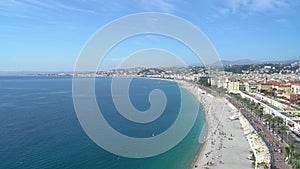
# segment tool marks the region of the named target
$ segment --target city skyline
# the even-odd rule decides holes
[[[0,32],[1,39],[0,43],[2,47],[1,52],[0,71],[72,71],[76,62],[76,60],[83,46],[92,34],[105,25],[118,18],[128,15],[143,12],[155,12],[168,13],[183,18],[197,26],[210,40],[215,47],[221,60],[229,60],[248,59],[261,61],[284,60],[299,59],[300,50],[297,46],[297,41],[300,36],[299,30],[300,24],[298,20],[300,13],[298,11],[300,3],[294,0],[228,0],[222,1],[218,0],[199,2],[195,1],[187,2],[178,0],[170,1],[165,0],[143,1],[88,1],[78,0],[70,2],[29,0],[25,1],[10,1],[9,0],[0,4],[0,17],[2,21]],[[146,44],[139,47],[150,47],[146,45],[155,43],[159,46],[164,46],[164,40],[160,43],[156,43],[158,39],[152,38],[148,36],[143,39],[138,39],[141,44]],[[189,62],[193,63],[189,56],[185,56]],[[109,60],[108,63],[112,63],[112,69],[114,64],[114,60]],[[128,45],[132,45],[135,42],[129,42]],[[122,58],[116,58],[119,62]],[[128,51],[136,49],[133,47]]]

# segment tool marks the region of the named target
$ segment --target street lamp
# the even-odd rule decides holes
[[[290,144],[288,143],[289,133],[292,131],[287,130],[286,129],[287,137],[287,144]]]

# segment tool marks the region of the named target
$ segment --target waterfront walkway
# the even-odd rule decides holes
[[[267,126],[262,125],[262,121],[260,120],[258,116],[257,116],[247,108],[245,104],[235,98],[232,97],[228,95],[226,95],[227,100],[229,100],[233,105],[239,109],[242,114],[246,116],[256,129],[259,131],[269,144],[271,149],[270,148],[272,155],[273,163],[272,168],[275,169],[291,169],[291,166],[285,163],[284,160],[285,148],[287,144],[283,142],[277,137],[271,133],[271,131],[267,129]],[[282,150],[279,153],[278,149]]]

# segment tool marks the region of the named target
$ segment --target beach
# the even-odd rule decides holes
[[[206,120],[205,129],[204,133],[202,137],[199,141],[202,145],[193,163],[190,168],[194,169],[197,168],[207,168],[222,169],[226,168],[235,169],[252,169],[252,161],[246,158],[251,155],[251,148],[244,134],[239,118],[239,114],[238,110],[234,107],[225,99],[220,97],[216,97],[211,95],[197,87],[195,84],[184,81],[176,81],[182,87],[189,91],[202,106],[205,113]],[[237,117],[230,120],[230,117]]]

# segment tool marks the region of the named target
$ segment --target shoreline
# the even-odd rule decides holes
[[[247,129],[252,127],[248,121],[244,119],[244,118],[237,108],[233,105],[225,98],[211,95],[209,92],[195,84],[184,80],[169,79],[155,78],[148,78],[148,79],[168,81],[174,82],[178,84],[180,88],[183,88],[188,91],[201,106],[205,120],[205,124],[200,136],[198,139],[201,138],[201,142],[198,140],[200,145],[195,156],[190,164],[189,164],[187,169],[194,169],[203,168],[207,169],[212,168],[222,169],[225,168],[238,169],[242,168],[247,169],[252,169],[252,160],[248,160],[250,153],[250,151],[255,153],[254,154],[257,159],[256,163],[261,162],[269,161],[270,155],[264,151],[268,149],[259,136],[256,138],[261,141],[257,142],[256,140],[254,144],[253,139],[256,134],[249,136]],[[219,154],[215,156],[216,158],[221,159],[217,165],[215,161],[210,166],[209,162],[205,163],[210,154],[214,154],[215,149],[209,147],[209,144],[214,145],[212,142],[216,142],[216,134],[217,130],[219,130],[219,134],[225,131],[225,139],[226,137],[226,133],[230,133],[235,131],[236,135],[230,134],[232,140],[233,138],[241,141],[243,146],[239,146],[240,141],[235,143],[231,145],[229,141],[227,146],[231,146],[236,149],[231,151],[227,150],[229,149],[221,151],[217,150]],[[217,113],[212,110],[213,106],[216,112],[218,110],[214,107],[220,107],[219,103],[223,103],[224,105],[221,111],[222,116],[220,120],[218,117],[214,117]],[[223,114],[227,116],[227,120],[231,117],[238,117],[237,119],[231,120],[228,124],[228,121],[224,122]],[[220,131],[219,127],[220,123],[223,129],[223,123],[227,129]],[[233,161],[231,156],[234,154],[241,154],[241,156],[237,155]],[[216,129],[213,124],[216,119],[218,122]],[[217,138],[221,140],[221,144],[223,147],[223,138]],[[256,152],[256,149],[262,149],[262,152]],[[227,115],[224,110],[224,109],[225,105],[227,108]],[[213,140],[210,144],[208,138],[212,138],[210,139]],[[226,158],[221,156],[225,153]],[[232,125],[234,120],[236,124]],[[220,149],[226,148],[225,146]],[[212,160],[216,160],[213,158],[212,156]],[[244,156],[244,158],[240,157]],[[224,158],[224,162],[222,161]],[[227,161],[229,164],[228,166]]]
[[[202,98],[198,95],[197,95],[191,90],[194,89],[195,91],[195,84],[192,84],[183,80],[169,79],[157,78],[153,78],[139,77],[137,78],[145,79],[149,79],[167,81],[174,82],[178,84],[180,88],[186,89],[188,93],[189,92],[200,105],[201,106],[203,111],[203,115],[205,118],[204,131],[203,129],[200,136],[202,140],[203,139],[207,138],[210,132],[209,130],[209,126],[208,111],[209,111],[207,107],[206,103],[203,102]],[[205,147],[207,143],[204,141],[203,143],[199,143],[201,144],[197,152],[192,161],[188,166],[190,166],[186,169],[195,169],[195,166],[199,158],[201,158],[204,154]],[[199,88],[198,87],[196,94],[200,90],[207,93],[207,92]],[[199,137],[198,140],[199,142]],[[212,98],[212,95],[211,96]]]
[[[223,98],[216,97],[210,94],[206,91],[200,88],[196,85],[190,82],[178,80],[171,80],[174,82],[178,83],[182,88],[186,89],[189,93],[193,95],[196,100],[202,107],[205,119],[205,123],[204,130],[202,130],[201,136],[199,142],[201,145],[197,152],[188,169],[209,168],[248,168],[252,168],[251,161],[247,159],[250,153],[251,148],[245,136],[241,127],[240,120],[234,121],[230,121],[229,118],[233,113],[234,116],[237,112],[237,109],[235,107],[231,107],[227,100]],[[236,155],[234,159],[229,158],[233,153]],[[241,144],[235,148],[236,144]],[[228,147],[232,147],[232,149],[228,149]],[[218,114],[217,112],[223,112]],[[222,147],[216,147],[220,145]]]
[[[201,106],[203,111],[203,114],[205,118],[205,121],[204,130],[202,130],[202,132],[200,136],[203,140],[208,137],[209,133],[209,121],[208,116],[207,114],[209,110],[208,109],[206,104],[205,106],[205,104],[198,95],[194,95],[196,94],[187,86],[185,86],[188,83],[184,81],[172,80],[174,82],[178,83],[180,86],[181,87],[187,90],[195,99]],[[201,158],[204,154],[205,147],[207,146],[207,142],[205,141],[203,143],[199,143],[201,144],[200,147],[197,152],[192,162],[189,166],[188,169],[194,169],[197,162],[199,158]],[[199,88],[198,88],[198,90],[202,90],[203,92],[207,92],[203,90]],[[184,84],[185,82],[186,84]],[[189,85],[191,85],[190,83]]]
[[[209,130],[210,126],[209,120],[208,117],[209,110],[206,103],[202,100],[204,99],[200,97],[198,92],[199,91],[200,91],[203,93],[204,92],[212,97],[214,97],[206,92],[208,91],[204,91],[203,89],[197,88],[198,91],[195,91],[191,91],[194,90],[196,90],[196,86],[195,84],[192,84],[183,80],[168,79],[156,78],[143,78],[146,79],[161,80],[165,81],[169,81],[174,82],[178,84],[180,88],[183,88],[189,92],[200,105],[202,107],[203,113],[204,118],[205,116],[205,121],[204,128],[201,133],[200,138],[201,136],[201,140],[206,140],[204,139],[208,138],[209,134],[211,131]],[[192,161],[187,169],[195,169],[195,166],[197,162],[199,159],[200,158],[204,156],[204,152],[205,148],[207,145],[207,141],[201,142],[202,142],[198,150]]]
[[[180,88],[187,90],[201,106],[203,111],[203,115],[205,119],[204,129],[202,131],[200,136],[202,141],[203,140],[209,136],[210,131],[209,130],[209,125],[210,127],[208,116],[208,111],[209,111],[207,106],[204,102],[200,96],[195,94],[196,92],[197,94],[199,90],[208,94],[207,91],[205,91],[199,88],[197,88],[198,91],[192,91],[193,89],[196,90],[196,86],[195,84],[192,84],[183,80],[170,79],[156,78],[150,78],[140,77],[138,78],[145,79],[149,79],[167,81],[174,82],[178,84]],[[207,142],[205,141],[201,143],[198,144],[201,144],[197,152],[192,161],[188,166],[190,166],[186,169],[195,169],[195,166],[199,158],[201,158],[204,154],[205,147],[207,146]],[[211,98],[213,96],[209,94]],[[199,137],[198,140],[199,142]]]

